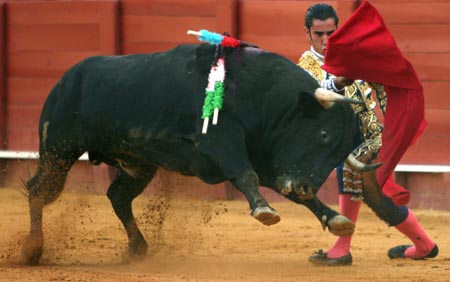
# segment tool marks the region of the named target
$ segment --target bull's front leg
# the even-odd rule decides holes
[[[204,139],[205,141],[201,140],[199,144],[199,150],[202,154],[207,156],[217,164],[223,176],[231,182],[237,189],[243,193],[249,203],[251,215],[265,225],[272,225],[280,222],[280,217],[277,213],[262,196],[259,191],[260,184],[258,176],[254,170],[249,158],[246,146],[246,139],[240,127],[224,130],[217,130],[217,128],[212,128],[208,140]],[[230,136],[233,136],[232,146],[230,146]],[[230,125],[236,126],[235,122],[230,120]],[[227,116],[225,116],[222,122],[226,122]]]
[[[285,196],[295,202],[299,204],[305,205],[316,217],[320,222],[324,231],[328,227],[329,232],[337,236],[349,236],[353,234],[355,229],[355,224],[351,220],[344,216],[340,214],[326,205],[322,202],[315,196],[309,199],[302,200],[296,193],[291,193]]]
[[[276,211],[276,210],[269,206],[268,202],[262,196],[259,191],[259,182],[257,174],[254,171],[250,170],[245,172],[241,176],[234,178],[230,179],[234,186],[244,194],[249,204],[250,208],[250,214],[262,223],[269,226],[277,223],[280,221],[280,217]]]

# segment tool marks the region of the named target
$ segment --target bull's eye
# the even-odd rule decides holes
[[[324,139],[328,137],[328,135],[327,131],[324,130],[320,132],[320,133],[322,137],[323,139],[324,137]]]

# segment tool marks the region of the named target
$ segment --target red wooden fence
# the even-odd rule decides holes
[[[317,1],[271,0],[109,0],[99,1],[8,1],[0,5],[6,12],[0,16],[0,35],[7,38],[0,45],[0,60],[6,62],[6,69],[0,68],[0,96],[3,102],[0,111],[3,116],[0,129],[0,140],[10,150],[38,150],[37,123],[42,104],[49,91],[65,70],[78,61],[88,56],[98,54],[136,53],[162,51],[181,43],[197,42],[195,37],[186,36],[186,29],[207,29],[219,32],[227,32],[243,40],[257,44],[262,48],[281,54],[294,61],[309,47],[304,31],[304,14],[306,9]],[[405,55],[415,66],[424,86],[426,99],[426,115],[429,125],[424,135],[407,153],[402,161],[408,163],[449,164],[450,150],[443,150],[439,148],[450,148],[450,98],[442,94],[450,92],[450,44],[448,39],[450,35],[450,2],[443,0],[428,1],[422,0],[402,0],[398,1],[372,0],[373,4],[378,8]],[[324,1],[334,6],[339,13],[342,24],[361,1],[351,0]]]
[[[255,43],[261,48],[281,54],[295,62],[297,62],[301,54],[310,48],[309,42],[306,36],[304,28],[304,18],[307,8],[319,2],[315,1],[302,1],[282,0],[278,1],[262,0],[244,0],[240,2],[239,17],[239,35],[241,40]],[[352,12],[357,6],[357,1],[353,0],[343,0],[339,1],[319,1],[332,5],[338,13],[340,21],[343,22]]]
[[[6,131],[7,149],[12,150],[38,150],[38,144],[37,128],[40,113],[44,100],[53,86],[66,70],[75,63],[89,56],[100,54],[116,54],[118,49],[118,1],[77,1],[73,2],[61,1],[23,1],[17,2],[13,1],[7,3],[6,9],[7,15],[6,29],[7,33],[6,45],[7,63],[6,78],[7,82]]]
[[[133,53],[143,53],[163,51],[171,48],[181,43],[198,43],[195,37],[185,35],[188,29],[196,30],[205,29],[221,33],[226,31],[233,35],[236,33],[236,18],[237,0],[219,0],[215,1],[209,0],[153,0],[149,1],[145,0],[122,0],[121,26],[122,36],[122,52],[126,54]]]
[[[5,116],[6,100],[6,89],[5,74],[6,56],[5,52],[6,48],[5,44],[6,40],[5,27],[5,7],[4,2],[0,1],[0,149],[4,149],[6,146],[6,120]]]

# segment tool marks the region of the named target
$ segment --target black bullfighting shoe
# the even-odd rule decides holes
[[[350,252],[346,255],[338,258],[329,258],[327,257],[327,253],[324,253],[321,249],[319,250],[314,252],[314,254],[309,257],[309,262],[315,265],[322,266],[340,266],[351,265],[352,263],[352,256]]]
[[[405,257],[404,253],[407,248],[412,247],[412,245],[400,245],[389,249],[389,250],[387,254],[390,259],[403,258],[408,258],[406,257]],[[422,257],[416,258],[412,258],[417,260],[429,258],[433,258],[437,256],[439,252],[439,249],[437,245],[435,245],[435,247],[426,255]]]

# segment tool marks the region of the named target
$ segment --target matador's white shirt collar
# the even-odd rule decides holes
[[[313,47],[312,48],[312,45],[310,49],[313,54],[323,63],[324,61],[324,56],[315,51]]]

